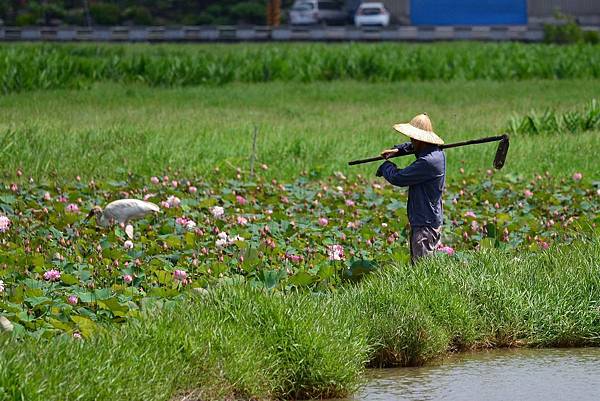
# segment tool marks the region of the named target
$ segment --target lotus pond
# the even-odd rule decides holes
[[[139,317],[145,308],[176,302],[189,291],[204,292],[222,283],[246,282],[249,286],[283,292],[336,292],[344,282],[357,280],[364,274],[390,263],[408,263],[406,192],[369,177],[346,178],[341,172],[320,181],[305,175],[290,183],[268,180],[239,169],[225,172],[215,169],[210,180],[187,179],[174,172],[149,178],[121,172],[118,181],[35,182],[19,170],[20,180],[4,185],[0,197],[0,307],[13,325],[15,336],[51,337],[57,335],[88,337],[108,324]],[[558,242],[568,243],[580,236],[600,234],[600,183],[574,172],[562,177],[543,174],[527,177],[493,171],[466,172],[461,168],[447,186],[444,201],[446,223],[439,257],[461,259],[465,250],[488,248],[541,252]],[[126,197],[150,200],[161,206],[161,213],[136,222],[133,241],[127,238],[123,227],[104,230],[84,218],[93,206]]]

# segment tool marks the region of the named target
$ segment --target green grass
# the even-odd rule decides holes
[[[169,167],[189,175],[209,175],[215,166],[231,169],[230,165],[248,169],[252,145],[253,125],[258,126],[257,160],[270,166],[267,174],[280,179],[295,178],[303,169],[325,174],[332,172],[373,174],[377,164],[347,167],[348,160],[375,155],[384,148],[406,139],[390,128],[394,123],[407,121],[419,112],[429,112],[438,133],[448,142],[503,133],[513,116],[551,108],[559,112],[581,108],[599,93],[600,83],[596,80],[574,80],[570,81],[542,81],[494,82],[486,81],[450,82],[362,83],[358,82],[233,84],[222,87],[204,87],[176,89],[153,89],[142,86],[99,84],[88,90],[59,90],[8,95],[0,98],[0,148],[3,152],[2,173],[5,177],[13,177],[18,166],[23,169],[26,177],[47,178],[53,174],[71,179],[75,176],[113,178],[119,168],[145,175],[161,174]],[[557,134],[513,136],[504,172],[529,175],[546,170],[554,174],[577,171],[598,176],[596,159],[586,152],[600,146],[598,130],[567,136]],[[496,145],[488,144],[447,150],[450,180],[460,167],[484,170],[491,167]]]
[[[230,397],[274,399],[283,398],[344,396],[358,387],[364,366],[402,366],[423,364],[450,351],[520,345],[536,347],[600,345],[600,320],[597,315],[600,296],[600,242],[596,239],[536,254],[516,255],[497,251],[470,253],[460,259],[434,258],[416,268],[408,265],[390,266],[359,284],[328,295],[294,294],[283,295],[234,286],[222,286],[189,301],[149,310],[144,318],[84,341],[62,337],[49,340],[26,339],[18,341],[0,335],[0,400],[103,400],[126,399],[146,401],[180,399],[190,396],[206,400]]]
[[[500,81],[532,79],[547,79],[600,78],[599,45],[577,45],[565,46],[511,43],[456,43],[412,44],[385,43],[375,44],[271,44],[209,45],[184,46],[180,45],[110,45],[54,44],[8,45],[0,46],[0,91],[4,93],[51,88],[80,88],[97,81],[140,82],[153,86],[220,85],[233,82],[257,82],[286,81],[305,82],[343,80],[356,80],[374,82],[474,80],[485,79]]]

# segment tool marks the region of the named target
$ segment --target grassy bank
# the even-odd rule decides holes
[[[459,259],[436,258],[415,268],[405,265],[391,266],[359,284],[327,295],[291,294],[286,296],[230,285],[214,288],[207,293],[176,304],[165,303],[161,309],[147,309],[144,319],[119,328],[112,328],[86,341],[62,337],[48,341],[29,339],[18,341],[0,336],[0,400],[59,400],[70,399],[93,400],[160,400],[183,399],[185,395],[202,399],[245,398],[294,398],[304,396],[325,397],[342,396],[355,389],[365,366],[397,366],[420,365],[449,351],[486,347],[525,345],[534,347],[600,345],[600,322],[598,308],[600,296],[600,241],[596,239],[535,254],[518,255],[495,251],[467,254]]]
[[[600,77],[599,45],[579,45],[561,46],[541,44],[495,43],[383,44],[247,44],[223,46],[207,45],[135,45],[4,45],[0,47],[0,89],[3,93],[54,88],[81,88],[98,81],[139,82],[153,86],[221,85],[233,82],[257,82],[286,81],[305,82],[343,80],[355,80],[375,82],[473,80],[487,79],[501,81],[532,79],[591,79]]]
[[[114,178],[118,168],[147,176],[160,174],[170,167],[189,176],[210,175],[215,165],[232,172],[232,166],[249,169],[253,126],[258,126],[257,164],[266,163],[271,168],[264,174],[279,179],[295,179],[303,169],[326,175],[336,170],[348,175],[358,173],[372,175],[377,164],[347,167],[348,160],[378,154],[383,148],[406,140],[390,128],[394,123],[405,121],[424,111],[430,114],[437,132],[448,142],[498,134],[506,130],[513,116],[524,116],[533,110],[539,114],[549,108],[560,113],[583,108],[600,92],[598,80],[549,81],[489,82],[490,81],[377,83],[339,82],[306,84],[296,83],[234,84],[223,87],[204,87],[177,89],[153,89],[143,86],[100,84],[88,91],[42,91],[0,97],[0,147],[3,151],[1,174],[13,179],[17,168],[23,168],[24,177],[47,178],[54,174],[59,178]],[[589,176],[598,174],[596,159],[587,155],[586,150],[600,148],[600,136],[597,130],[570,135],[549,134],[537,135],[514,135],[504,172],[528,176],[548,170],[555,175],[579,171]],[[448,150],[448,179],[452,180],[461,166],[470,171],[491,169],[496,146],[489,144]]]

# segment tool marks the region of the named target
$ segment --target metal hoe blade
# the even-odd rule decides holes
[[[506,159],[509,147],[509,139],[508,135],[503,135],[503,138],[500,140],[494,160],[493,164],[495,168],[499,170],[504,166]]]

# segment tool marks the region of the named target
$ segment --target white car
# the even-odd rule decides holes
[[[294,3],[289,13],[289,20],[292,25],[325,24],[343,24],[347,22],[348,18],[348,13],[344,10],[339,2],[330,0],[297,0]]]
[[[318,12],[316,8],[316,4],[312,2],[304,1],[306,2],[296,2],[291,9],[289,13],[289,17],[291,25],[307,25],[314,24],[318,23],[319,19]]]
[[[388,26],[390,22],[390,13],[385,7],[383,3],[377,2],[367,2],[360,5],[356,11],[354,19],[356,27],[367,26]]]

